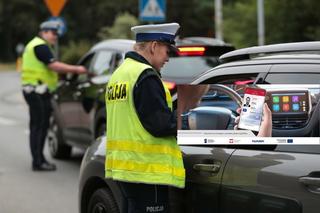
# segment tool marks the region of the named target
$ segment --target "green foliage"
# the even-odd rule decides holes
[[[77,43],[82,40],[87,40],[88,43],[95,43],[102,38],[131,38],[130,26],[138,24],[137,18],[139,11],[139,0],[112,1],[106,0],[76,0],[67,2],[60,15],[66,20],[67,32],[60,40],[60,44],[69,46],[71,41]],[[298,41],[320,40],[320,32],[319,28],[320,24],[320,0],[264,0],[265,12],[265,39],[267,44],[283,42]],[[0,0],[0,60],[5,61],[14,61],[16,56],[15,51],[15,46],[19,43],[26,43],[32,39],[37,33],[39,24],[51,16],[43,0],[34,0],[30,1],[22,0]],[[178,22],[181,26],[180,37],[195,36],[210,36],[214,37],[214,31],[215,27],[214,20],[214,0],[166,0],[166,22]],[[256,4],[257,0],[223,0],[223,21],[224,37],[227,42],[235,44],[236,48],[257,45],[257,19]]]
[[[233,44],[238,48],[249,46],[256,45],[257,37],[257,25],[256,0],[247,0],[245,1],[237,1],[224,7],[224,27],[223,25],[224,30],[224,34],[225,40]]]
[[[268,43],[293,42],[298,41],[302,41],[319,40],[319,34],[318,27],[320,23],[320,16],[318,12],[320,8],[320,2],[311,0],[284,0],[280,1],[274,0],[269,0],[267,5],[265,3],[266,9],[266,37]]]
[[[181,37],[194,36],[214,36],[214,0],[175,0],[173,1],[167,1],[167,7],[166,22],[175,22],[179,23],[181,27],[179,34]]]
[[[318,26],[320,25],[320,13],[318,12],[320,8],[320,1],[314,0],[264,0],[265,26],[265,43],[270,44],[288,42],[320,40],[320,31]],[[237,48],[257,45],[257,13],[256,4],[257,0],[239,0],[235,1],[229,1],[229,3],[224,5],[224,36],[227,41],[234,44]]]
[[[72,64],[76,64],[83,55],[89,50],[92,45],[91,43],[85,40],[82,40],[78,42],[72,41],[70,41],[66,46],[62,46],[61,49],[61,55],[60,60],[66,63]]]
[[[112,26],[114,22],[117,15],[126,12],[133,14],[137,17],[138,13],[138,1],[136,0],[115,1],[105,0],[75,0],[73,1],[67,1],[66,5],[62,12],[61,16],[65,17],[68,27],[68,31],[66,35],[66,40],[81,40],[86,39],[92,42],[96,42],[100,40],[97,35],[101,28],[105,26]]]
[[[43,20],[45,16],[44,17],[44,12],[46,9],[44,3],[40,4],[40,0],[27,1],[23,0],[0,0],[0,56],[0,60],[9,61],[14,61],[16,55],[15,48],[18,43],[23,43],[25,44],[35,36],[38,30],[39,22],[38,20]]]
[[[139,23],[136,17],[128,13],[122,13],[124,14],[119,14],[116,18],[114,24],[110,27],[106,26],[101,28],[99,32],[98,33],[98,37],[101,39],[110,39],[114,38],[123,39],[133,39],[133,35],[131,31],[131,27],[136,25]]]

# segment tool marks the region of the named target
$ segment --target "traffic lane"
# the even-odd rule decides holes
[[[77,193],[79,168],[81,157],[77,157],[68,162],[55,161],[58,167],[57,172],[31,172],[31,161],[29,147],[25,139],[26,135],[20,133],[18,134],[16,130],[1,127],[1,135],[5,129],[7,135],[13,134],[16,136],[11,140],[2,140],[0,148],[5,153],[1,153],[0,162],[0,212],[17,212],[34,213],[47,212],[51,213],[58,212],[77,212]]]
[[[57,164],[58,169],[54,172],[31,172],[31,156],[29,147],[28,132],[28,109],[24,101],[20,91],[19,81],[19,76],[15,73],[2,75],[0,72],[0,83],[1,87],[0,98],[0,133],[1,137],[0,148],[0,212],[22,212],[26,213],[55,212],[78,212],[77,206],[78,178],[80,165],[83,152],[79,151],[75,152],[70,160],[66,161],[55,161],[50,158],[47,147],[45,149],[45,153],[49,160]]]

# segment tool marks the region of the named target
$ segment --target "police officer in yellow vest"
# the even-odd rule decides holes
[[[172,102],[170,93],[161,80],[160,70],[169,59],[169,53],[174,47],[174,39],[180,24],[174,23],[136,26],[130,29],[136,34],[136,43],[133,51],[126,54],[124,61],[113,74],[107,86],[106,98],[107,118],[107,139],[105,173],[106,178],[110,178],[118,182],[128,201],[127,205],[129,213],[144,212],[168,212],[168,186],[183,188],[185,184],[185,172],[181,152],[176,141],[176,134],[177,126],[176,117],[172,112]]]
[[[85,73],[86,71],[85,67],[81,66],[76,66],[63,63],[56,60],[52,51],[52,46],[56,43],[58,36],[59,23],[55,21],[46,21],[41,24],[39,35],[32,39],[27,45],[23,53],[22,66],[22,72],[21,76],[22,80],[23,95],[29,107],[30,123],[29,122],[30,130],[30,146],[32,157],[32,171],[52,171],[56,169],[56,166],[46,160],[43,154],[43,150],[46,136],[49,125],[49,121],[51,113],[51,94],[56,90],[58,79],[58,73]]]

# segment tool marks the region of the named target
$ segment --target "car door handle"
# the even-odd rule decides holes
[[[92,85],[88,82],[87,82],[80,84],[76,87],[81,90],[82,89],[84,89],[89,87]]]
[[[300,183],[303,183],[308,190],[309,191],[316,194],[320,194],[320,177],[318,175],[314,175],[316,176],[314,177],[311,172],[311,174],[308,176],[300,177],[299,180]],[[318,172],[314,172],[313,174],[318,174]]]
[[[309,185],[313,186],[320,187],[320,178],[314,177],[301,177],[300,179],[299,177],[299,182],[303,183],[304,185],[308,185],[309,187]]]
[[[105,93],[105,89],[104,88],[100,88],[98,91],[98,93],[99,95]]]
[[[215,173],[219,172],[220,168],[220,164],[194,164],[193,167],[194,170],[208,172]]]
[[[77,92],[73,93],[73,97],[74,99],[78,99],[82,94],[82,92],[80,91],[75,91]]]

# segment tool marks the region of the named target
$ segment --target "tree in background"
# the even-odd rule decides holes
[[[113,25],[117,15],[126,12],[132,14],[137,17],[138,13],[138,1],[136,0],[117,1],[101,0],[77,0],[75,1],[68,1],[63,11],[61,16],[65,17],[68,25],[69,31],[67,32],[65,40],[73,40],[77,41],[85,39],[95,43],[99,41],[97,34],[102,27],[111,26]]]
[[[209,36],[214,37],[214,0],[187,0],[189,1],[181,0],[167,0],[167,15],[166,13],[167,18],[166,22],[175,22],[179,23],[181,27],[178,34],[182,37],[193,36]]]
[[[265,43],[270,44],[288,42],[309,41],[320,40],[320,31],[319,27],[320,23],[320,15],[318,12],[320,9],[320,1],[312,0],[267,0],[264,1],[265,17]],[[226,40],[236,46],[237,48],[257,45],[257,17],[256,0],[238,0],[236,1],[228,1],[228,4],[224,4],[224,35]]]
[[[68,31],[64,36],[59,39],[60,46],[71,45],[71,41],[77,43],[81,41],[86,40],[91,43],[94,43],[98,41],[97,32],[104,26],[111,26],[113,23],[117,14],[122,13],[127,11],[131,14],[138,15],[138,7],[137,0],[127,0],[120,3],[116,1],[96,0],[78,0],[74,1],[68,1],[60,14],[66,21]],[[15,60],[15,48],[18,43],[22,43],[26,44],[32,37],[36,35],[39,29],[39,24],[51,16],[43,0],[34,0],[30,1],[22,0],[0,0],[0,61],[11,61]]]
[[[45,20],[45,15],[46,9],[44,4],[42,0],[24,1],[26,0],[0,0],[0,61],[6,61],[15,59],[16,54],[15,52],[15,48],[18,43],[25,43],[30,40],[36,35],[39,29],[39,20]]]
[[[320,15],[318,11],[320,10],[320,1],[308,0],[283,0],[279,1],[275,0],[269,0],[265,1],[266,13],[266,42],[271,43],[290,42],[305,41],[320,40],[320,33],[319,29],[320,21]]]
[[[59,41],[61,46],[72,46],[71,40],[75,44],[85,40],[89,43],[96,43],[103,37],[99,37],[100,33],[107,29],[112,32],[111,37],[119,35],[119,38],[128,37],[128,34],[122,35],[116,33],[121,27],[114,23],[118,15],[126,12],[138,18],[138,0],[115,1],[101,0],[79,0],[73,1],[69,0],[60,14],[66,21],[68,31]],[[316,0],[265,0],[265,40],[267,44],[282,42],[320,40],[320,12],[320,1]],[[35,0],[31,1],[21,0],[0,0],[0,61],[15,60],[15,48],[18,43],[25,43],[30,40],[36,35],[40,23],[51,16],[43,0]],[[181,26],[180,37],[195,36],[207,36],[214,37],[214,0],[167,0],[166,22],[178,22]],[[257,23],[256,0],[223,0],[223,4],[224,36],[226,41],[233,44],[237,47],[245,47],[257,44]]]
[[[115,20],[112,26],[111,27],[105,26],[107,27],[102,27],[98,33],[98,37],[101,39],[117,39],[115,38],[122,39],[134,39],[134,35],[131,31],[131,27],[137,25],[139,23],[138,19],[134,16],[126,12],[126,13],[121,14],[117,15]]]
[[[257,44],[257,23],[256,0],[243,0],[241,1],[234,1],[224,6],[223,15],[223,31],[224,39],[238,48],[250,46]]]
[[[72,40],[67,45],[63,45],[61,48],[61,55],[60,60],[67,63],[72,64],[77,64],[77,63],[82,56],[91,48],[92,44],[87,40],[81,40],[76,42]]]

